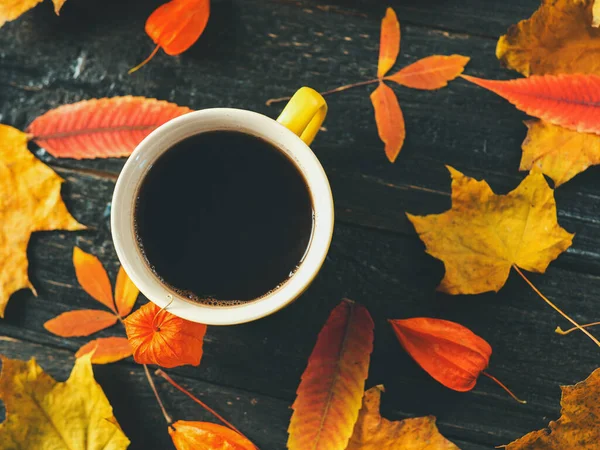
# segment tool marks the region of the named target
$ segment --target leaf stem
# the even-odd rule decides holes
[[[319,93],[323,96],[329,95],[338,92],[344,91],[353,88],[362,86],[376,83],[380,81],[380,78],[373,79],[354,83],[341,86],[337,88],[326,91]],[[290,100],[292,97],[282,97],[278,98],[273,98],[266,101],[266,106],[271,106],[272,104]]]
[[[539,291],[533,284],[522,272],[515,264],[513,267],[517,272],[534,291],[537,294],[549,305],[562,316],[574,325],[578,329],[588,336],[599,348],[600,346],[600,341],[565,313],[560,309]]]
[[[147,379],[159,405],[165,419],[168,425],[171,426],[173,422],[172,418],[168,414],[160,397],[157,390],[148,368],[146,364],[143,364],[144,369]]]
[[[562,335],[566,335],[578,329],[578,327],[574,327],[567,330],[563,330],[559,325],[555,330],[556,333]],[[590,323],[582,325],[581,324],[581,328],[585,328],[600,325],[600,322],[592,322],[594,323]]]
[[[191,393],[177,383],[166,373],[161,369],[156,369],[155,374],[162,377],[177,389],[186,395],[194,401],[200,405],[209,412],[231,429],[239,434],[244,437],[246,437],[239,430],[206,404],[197,398]]]
[[[141,68],[149,62],[156,54],[160,48],[160,45],[157,45],[150,55],[143,61],[128,71],[128,74],[131,74],[135,72]]]
[[[524,400],[519,399],[508,387],[501,382],[495,377],[485,371],[480,372],[487,377],[491,379],[496,383],[510,395],[513,399],[522,404],[528,403]]]

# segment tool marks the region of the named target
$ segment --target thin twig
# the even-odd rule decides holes
[[[562,335],[566,335],[578,329],[577,327],[574,327],[567,330],[563,330],[559,325],[555,330],[556,333]],[[582,325],[581,324],[581,328],[585,328],[600,325],[600,322],[592,322],[594,323],[590,323]]]
[[[590,333],[580,325],[561,310],[539,291],[533,284],[521,271],[515,264],[513,267],[517,272],[526,282],[534,291],[537,294],[549,305],[562,316],[574,325],[578,329],[588,336],[599,348],[600,346],[600,342]]]
[[[481,373],[495,382],[509,394],[513,399],[522,404],[528,403],[524,400],[519,399],[508,387],[501,382],[495,377],[485,371],[482,371]]]
[[[337,88],[326,91],[319,93],[323,96],[329,95],[334,93],[344,91],[356,87],[373,84],[381,80],[377,79],[373,79],[355,83],[348,84]],[[290,100],[292,97],[282,97],[278,98],[273,98],[266,101],[266,105],[271,106],[272,104]]]
[[[138,70],[149,62],[156,54],[160,48],[160,45],[157,45],[150,55],[143,61],[128,71],[128,74],[131,74]]]
[[[174,422],[167,412],[161,400],[153,380],[146,364],[143,364],[144,370],[149,383],[152,390],[156,398],[164,417],[166,421],[169,426]]]

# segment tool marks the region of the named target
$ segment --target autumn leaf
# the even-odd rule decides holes
[[[399,421],[390,421],[380,416],[380,407],[381,393],[384,392],[384,387],[380,385],[367,390],[364,394],[362,406],[351,440],[346,450],[381,450],[386,449],[435,450],[460,450],[457,446],[446,439],[440,434],[435,424],[435,417],[431,416],[416,418],[410,418]]]
[[[42,370],[33,358],[28,362],[9,359],[2,356],[2,371],[0,379],[0,396],[6,410],[6,419],[0,426],[0,449],[63,449],[100,450],[122,450],[128,447],[129,441],[115,419],[112,408],[99,384],[95,381],[89,357],[80,358],[75,363],[69,379],[64,382],[57,382]]]
[[[316,344],[310,356],[297,391],[297,396],[292,408],[294,410],[288,430],[289,436],[287,445],[289,450],[304,450],[309,448],[316,450],[342,449],[346,447],[351,436],[360,409],[365,379],[367,378],[370,355],[373,347],[373,320],[365,307],[349,300],[343,300],[332,312],[318,336]]]
[[[419,60],[414,63],[409,65],[392,75],[387,76],[383,79],[395,82],[406,87],[424,90],[434,90],[447,86],[448,82],[459,76],[463,71],[470,58],[460,55],[452,55],[448,56],[438,55],[434,55]]]
[[[128,338],[133,350],[134,360],[140,364],[156,364],[166,368],[170,368],[188,364],[196,366],[200,364],[203,353],[203,341],[206,330],[206,325],[193,322],[183,319],[172,314],[165,309],[161,309],[152,303],[147,303],[132,314],[124,321]]]
[[[96,332],[114,325],[118,321],[117,316],[109,312],[98,310],[77,310],[63,313],[56,317],[44,323],[44,327],[50,332],[61,337],[66,337],[87,336]]]
[[[571,245],[573,236],[558,225],[553,191],[539,172],[531,172],[515,190],[506,195],[495,195],[485,181],[477,181],[448,166],[452,179],[452,209],[441,214],[422,216],[406,214],[426,246],[428,253],[444,262],[446,273],[438,289],[449,294],[475,294],[490,291],[497,291],[505,284],[512,266],[519,267],[529,271],[543,273],[549,264]]]
[[[91,362],[95,364],[106,364],[115,362],[130,356],[132,355],[132,349],[128,340],[124,337],[107,337],[93,340],[84,345],[76,352],[75,357],[80,358],[91,353]]]
[[[401,35],[400,26],[396,14],[393,9],[388,7],[384,18],[382,19],[380,37],[380,46],[378,64],[378,70],[377,74],[378,78],[382,78],[392,67],[395,63],[400,49],[400,43]]]
[[[24,13],[43,1],[44,0],[12,0],[8,1],[4,1],[0,2],[0,27],[2,27],[5,23],[16,19]],[[66,0],[53,0],[55,13],[58,15],[62,7]]]
[[[28,288],[36,293],[28,277],[27,246],[32,232],[56,230],[81,230],[86,228],[71,216],[62,200],[60,193],[63,180],[54,171],[37,159],[27,148],[27,135],[10,126],[0,125],[0,256],[3,268],[0,274],[0,317],[3,317],[6,306],[12,293],[20,289]]]
[[[463,75],[465,79],[479,86],[489,90],[504,98],[521,110],[532,116],[540,118],[547,122],[580,132],[586,132],[600,134],[600,76],[594,75],[574,74],[570,75],[558,75],[532,76],[528,78],[503,81],[489,80]]]
[[[596,28],[600,27],[600,3],[596,0],[593,1],[592,14],[592,26]]]
[[[207,25],[210,14],[210,0],[171,0],[157,8],[148,18],[145,27],[146,32],[156,45],[154,51],[141,63],[129,71],[130,74],[138,70],[150,61],[161,47],[166,54],[174,56],[182,53],[191,47],[198,39]]]
[[[115,298],[118,312],[121,317],[127,316],[131,311],[136,301],[139,294],[139,290],[133,283],[123,268],[124,267],[120,267],[117,277],[117,280],[115,290]]]
[[[169,426],[169,433],[177,450],[255,450],[256,448],[253,443],[238,433],[224,426],[207,422],[186,421],[180,420]]]
[[[77,279],[79,283],[86,292],[95,299],[116,313],[112,292],[111,284],[107,273],[98,258],[91,254],[86,253],[78,247],[74,247],[73,256],[73,262],[75,269]]]
[[[384,142],[386,155],[392,164],[396,159],[402,147],[405,137],[405,125],[403,115],[397,98],[393,90],[383,83],[380,83],[377,89],[370,96],[375,112],[375,119],[380,139]]]
[[[47,112],[33,121],[27,130],[35,142],[55,157],[79,159],[118,157],[129,156],[138,144],[157,127],[174,118],[192,111],[191,109],[171,103],[150,98],[127,96],[82,101],[62,106]]]
[[[600,416],[600,369],[596,369],[587,379],[572,386],[562,386],[561,417],[556,421],[551,421],[548,428],[532,432],[506,446],[506,450],[534,450],[538,449],[553,450],[575,449],[580,450],[597,450],[600,439],[600,428],[597,423]]]

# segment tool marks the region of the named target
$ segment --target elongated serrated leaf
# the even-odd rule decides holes
[[[600,76],[594,75],[574,74],[570,75],[558,75],[532,76],[528,78],[503,81],[489,80],[463,75],[464,78],[471,82],[491,91],[504,98],[521,110],[532,116],[542,119],[547,122],[580,132],[586,132],[600,134]]]
[[[332,312],[320,333],[297,391],[297,397],[292,407],[294,411],[289,428],[288,450],[318,450],[345,449],[352,434],[361,404],[365,380],[367,376],[370,356],[373,346],[373,322],[366,308],[349,300],[343,300]]]
[[[61,337],[67,337],[86,336],[111,326],[116,323],[117,317],[113,314],[109,312],[100,310],[77,310],[63,313],[56,317],[44,323],[44,327],[50,332]]]
[[[383,83],[380,83],[376,90],[370,96],[375,112],[375,119],[380,139],[385,143],[385,152],[390,162],[394,162],[398,155],[402,147],[405,137],[405,125],[403,115],[397,98],[392,89]]]
[[[386,14],[381,24],[380,43],[380,47],[378,65],[378,78],[383,77],[392,67],[396,61],[400,48],[400,41],[401,37],[400,26],[396,14],[392,8],[387,8]]]
[[[78,282],[87,293],[95,299],[116,313],[116,311],[113,298],[111,284],[105,269],[102,264],[96,256],[87,253],[77,247],[74,247],[73,256],[73,262]]]
[[[404,86],[416,89],[429,90],[434,90],[447,86],[448,82],[454,79],[462,73],[466,64],[469,62],[470,58],[460,55],[452,55],[448,56],[438,55],[434,55],[419,60],[412,64],[389,76],[385,77],[386,80],[393,81]]]
[[[118,312],[121,317],[127,316],[131,311],[139,294],[139,290],[133,283],[123,268],[122,266],[118,272],[115,290],[115,299]]]
[[[191,109],[171,103],[150,98],[128,96],[88,100],[61,106],[46,113],[34,120],[26,131],[33,136],[34,141],[55,157],[77,159],[119,157],[128,156],[143,139],[157,127],[174,118],[191,111]]]

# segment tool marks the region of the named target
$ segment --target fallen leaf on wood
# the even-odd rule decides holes
[[[448,56],[434,55],[419,60],[414,63],[409,65],[392,75],[387,76],[383,79],[389,80],[410,88],[425,90],[434,90],[447,86],[448,82],[459,76],[463,71],[470,58],[460,55],[452,55]]]
[[[118,273],[115,291],[115,297],[118,313],[121,317],[127,316],[131,311],[136,301],[139,294],[139,290],[133,283],[121,265]]]
[[[396,14],[393,9],[388,7],[384,18],[382,19],[380,35],[380,46],[379,53],[377,77],[381,78],[392,68],[396,61],[400,48],[400,43],[401,35],[400,26]]]
[[[477,181],[448,166],[452,179],[452,208],[441,214],[423,216],[407,215],[426,247],[428,253],[444,262],[446,273],[438,289],[449,294],[474,294],[491,291],[498,291],[505,283],[512,267],[520,267],[528,271],[544,273],[549,263],[571,245],[573,236],[558,225],[556,207],[553,192],[540,172],[531,172],[515,190],[506,195],[495,195],[485,181]]]
[[[74,247],[73,256],[73,262],[75,269],[77,280],[84,290],[92,297],[112,311],[116,313],[110,280],[102,264],[96,256],[86,253],[78,247]]]
[[[161,47],[166,54],[174,56],[182,53],[191,47],[198,39],[204,31],[210,17],[210,0],[172,0],[158,7],[148,18],[145,27],[146,32],[156,45],[154,51],[141,63],[129,71],[130,74],[138,70],[152,59]]]
[[[2,356],[2,370],[0,380],[0,397],[6,409],[6,419],[0,426],[0,449],[68,449],[103,450],[123,450],[128,447],[129,441],[115,419],[112,408],[99,384],[95,381],[89,356],[76,360],[68,381],[57,382],[42,370],[33,358],[28,362],[9,359]]]
[[[549,123],[561,126],[576,131],[600,134],[600,80],[600,76],[594,75],[572,74],[570,75],[556,75],[532,76],[528,78],[503,81],[484,79],[463,75],[465,79],[479,86],[489,90],[504,98],[521,110],[532,116],[542,119]]]
[[[44,0],[10,0],[8,1],[4,0],[0,2],[0,28],[7,22],[14,20],[43,1]],[[66,0],[53,0],[55,13],[58,15],[62,7]]]
[[[255,450],[256,448],[253,443],[238,433],[224,426],[208,422],[186,421],[180,420],[169,426],[169,433],[177,450]]]
[[[157,127],[174,118],[192,111],[191,109],[164,101],[142,97],[125,96],[119,97],[87,100],[61,106],[47,112],[33,121],[27,130],[35,142],[55,157],[79,159],[119,157],[129,156],[138,144]]]
[[[106,364],[115,362],[130,356],[132,355],[132,349],[126,337],[107,337],[93,340],[81,347],[75,354],[76,358],[91,354],[91,362],[95,364]]]
[[[0,259],[2,263],[2,270],[0,274],[0,317],[3,317],[6,306],[12,293],[20,289],[28,288],[35,291],[28,277],[27,247],[31,234],[36,231],[65,230],[81,230],[86,228],[77,222],[67,210],[60,193],[63,180],[51,169],[36,158],[27,148],[27,135],[10,126],[0,125]]]
[[[372,92],[370,97],[375,113],[375,119],[380,139],[385,143],[385,152],[390,162],[394,162],[398,155],[405,139],[405,125],[403,115],[397,98],[393,90],[383,83],[380,83],[376,90]]]
[[[600,3],[598,0],[594,0],[593,4],[592,13],[592,26],[596,28],[600,26]]]
[[[506,450],[564,450],[568,449],[579,450],[597,450],[600,439],[600,428],[598,420],[600,416],[600,369],[596,369],[587,379],[572,386],[562,386],[561,417],[556,421],[550,421],[548,428],[532,432],[506,446]]]
[[[128,338],[133,350],[134,360],[140,364],[156,364],[162,367],[170,368],[188,364],[196,366],[200,364],[203,353],[203,341],[206,330],[206,325],[189,321],[176,316],[152,303],[147,303],[132,314],[124,321]]]
[[[86,336],[114,325],[118,320],[117,316],[112,313],[100,310],[77,310],[63,313],[56,317],[44,323],[44,327],[50,332],[61,337],[69,337]]]
[[[387,449],[424,450],[459,450],[459,448],[440,434],[435,424],[436,419],[432,416],[405,419],[400,421],[390,421],[380,416],[380,407],[381,393],[384,392],[384,387],[380,385],[367,390],[364,394],[362,407],[349,444],[346,450],[383,450]]]
[[[292,408],[294,410],[288,430],[289,436],[287,445],[289,450],[304,450],[309,448],[316,450],[342,449],[346,448],[359,412],[373,344],[373,322],[366,308],[352,301],[345,299],[334,309],[320,332],[297,391],[297,396]]]

